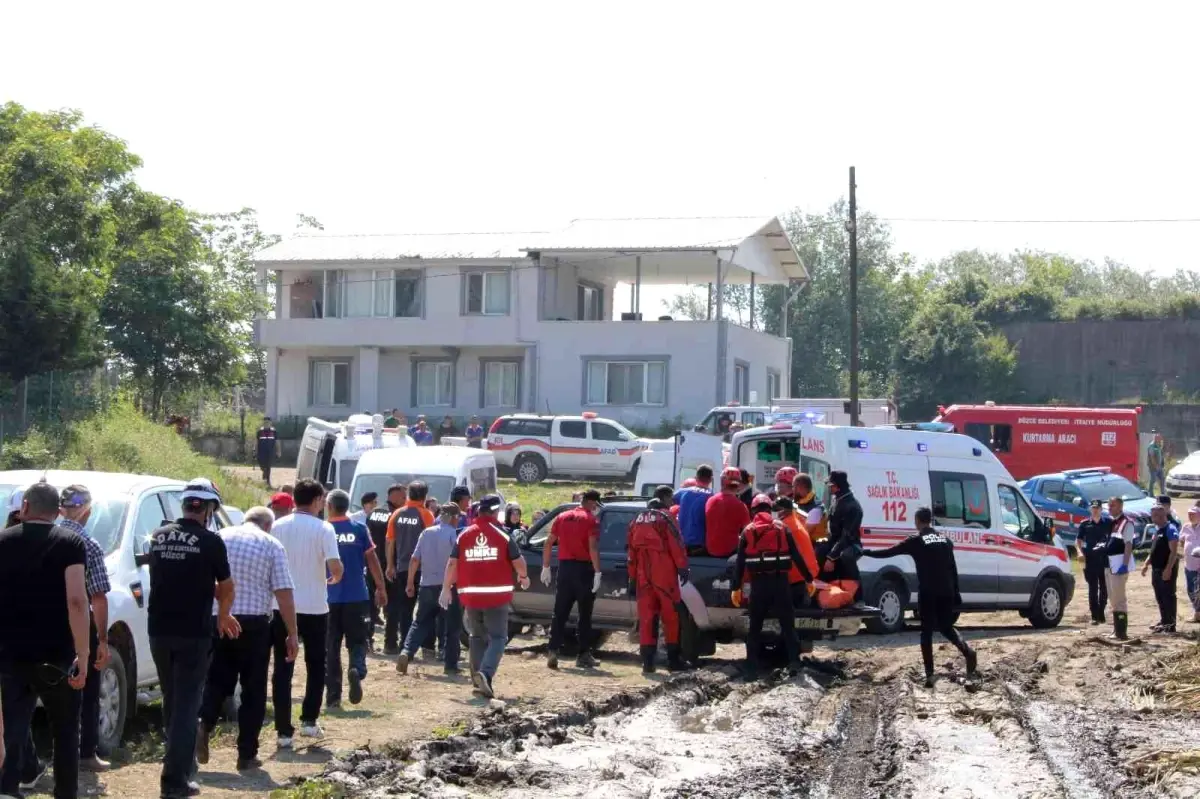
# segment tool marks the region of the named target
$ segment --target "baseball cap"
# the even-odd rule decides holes
[[[60,496],[60,507],[67,508],[78,508],[83,507],[91,503],[91,498],[90,491],[84,486],[77,484],[73,484],[63,489]]]
[[[1099,508],[1103,506],[1102,500],[1098,499],[1093,499],[1090,503],[1090,507]]]
[[[503,503],[500,497],[494,494],[488,494],[481,499],[478,504],[478,513],[493,515],[499,510]]]
[[[22,488],[14,490],[9,499],[7,511],[9,514],[20,511],[22,507],[25,490]]]
[[[269,505],[274,506],[281,506],[290,510],[296,506],[292,495],[285,492],[278,492],[271,497]]]

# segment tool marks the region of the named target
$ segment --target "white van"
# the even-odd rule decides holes
[[[441,503],[449,501],[452,489],[457,486],[467,486],[475,499],[489,493],[497,493],[497,473],[495,457],[490,451],[458,446],[422,446],[424,447],[378,449],[365,452],[359,457],[353,480],[349,489],[353,510],[359,510],[361,496],[369,491],[377,493],[381,502],[385,500],[387,489],[394,484],[421,480],[429,486],[429,496]]]
[[[819,492],[833,469],[847,471],[851,489],[864,511],[862,535],[864,546],[875,550],[891,546],[914,532],[914,514],[922,505],[934,510],[934,525],[954,539],[964,611],[1017,610],[1037,627],[1056,627],[1073,595],[1074,583],[1066,549],[1045,520],[1039,518],[1013,478],[990,450],[970,437],[955,434],[883,428],[839,427],[778,421],[766,427],[737,433],[731,441],[729,464],[749,471],[758,490],[770,490],[777,469],[789,465],[811,475]],[[894,632],[903,628],[903,610],[916,607],[917,587],[912,559],[906,556],[882,560],[865,557],[859,561],[865,603],[881,608],[881,619],[869,625],[873,631]],[[715,464],[720,452],[694,453],[678,461],[708,457]],[[698,448],[708,443],[695,436],[680,445]]]
[[[383,415],[356,414],[349,417],[344,423],[334,423],[313,417],[309,417],[299,450],[297,464],[297,479],[313,479],[330,488],[350,489],[358,461],[364,453],[379,449],[415,448],[415,443],[403,426],[396,429],[383,429]]]

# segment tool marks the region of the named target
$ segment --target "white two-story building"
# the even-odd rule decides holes
[[[301,235],[261,251],[257,262],[264,289],[273,281],[274,315],[257,321],[257,342],[266,349],[267,414],[342,418],[351,413],[397,407],[410,414],[493,417],[518,410],[571,415],[587,409],[632,425],[652,427],[679,415],[693,423],[715,404],[784,395],[789,384],[790,341],[728,322],[718,304],[708,321],[640,317],[640,286],[742,283],[801,285],[807,274],[778,219],[579,220],[558,233],[358,236]],[[629,284],[632,312],[614,321],[614,292],[618,282]]]

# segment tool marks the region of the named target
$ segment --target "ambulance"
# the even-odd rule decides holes
[[[1047,406],[1005,406],[989,402],[982,405],[954,405],[939,408],[934,422],[951,424],[955,432],[974,438],[992,451],[1014,477],[1023,481],[1035,475],[1098,465],[1110,467],[1113,472],[1137,483],[1140,447],[1138,429],[1141,409],[1093,408]]]
[[[829,497],[826,481],[832,470],[846,471],[852,491],[864,509],[862,540],[866,549],[888,548],[915,532],[914,518],[917,508],[928,507],[934,512],[934,525],[953,538],[964,611],[1016,610],[1037,628],[1057,627],[1073,594],[1074,582],[1066,549],[1046,520],[1040,519],[1014,479],[992,451],[970,436],[922,430],[829,426],[783,421],[733,435],[728,456],[729,464],[749,471],[757,492],[772,489],[776,472],[787,465],[809,474],[828,507]],[[918,588],[912,559],[906,556],[887,559],[862,558],[859,562],[864,603],[881,608],[880,618],[867,621],[871,632],[890,633],[903,629],[905,611],[916,608]],[[721,453],[699,436],[680,440],[677,463],[720,462]]]
[[[394,429],[383,429],[383,415],[355,414],[339,424],[313,417],[309,417],[300,445],[297,462],[297,479],[314,479],[328,488],[350,489],[359,459],[363,453],[376,449],[416,447],[405,426]]]

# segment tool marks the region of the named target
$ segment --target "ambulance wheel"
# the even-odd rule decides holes
[[[871,592],[866,604],[880,609],[880,615],[866,620],[867,630],[874,634],[893,634],[904,630],[905,586],[899,578],[892,576],[887,576],[877,582]]]
[[[517,481],[523,484],[532,484],[542,482],[547,477],[547,469],[545,461],[538,454],[527,453],[518,457],[514,464],[514,470]]]
[[[1046,578],[1039,583],[1033,595],[1027,617],[1035,628],[1044,629],[1056,627],[1062,620],[1064,608],[1061,584],[1052,578]]]

